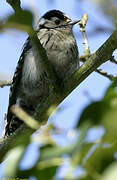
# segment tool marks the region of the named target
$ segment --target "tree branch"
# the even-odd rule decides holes
[[[117,78],[117,76],[111,75],[113,74],[108,74],[108,73],[101,69],[97,69],[94,71],[101,75],[107,78],[112,81],[113,80]],[[80,62],[84,62],[83,63],[87,61],[85,60],[89,59],[87,58],[91,56],[91,54],[87,56],[87,55],[80,56]],[[116,60],[111,57],[109,60],[115,64],[117,63]]]
[[[100,74],[101,75],[102,75],[112,81],[112,80],[117,79],[117,76],[111,75],[113,74],[108,74],[108,73],[100,69],[97,69],[96,72]]]
[[[47,54],[46,56],[46,52],[45,50],[42,46],[39,39],[37,37],[37,32],[36,32],[32,29],[33,30],[28,32],[28,33],[31,39],[33,44],[35,47],[40,58],[41,63],[44,67],[45,71],[47,74],[48,78],[52,81],[52,85],[56,91],[59,91],[60,87],[59,89],[59,83],[58,83],[56,75],[54,70],[53,69],[53,68],[49,60],[48,59]]]
[[[1,164],[4,160],[5,158],[5,156],[9,150],[18,145],[22,144],[25,137],[25,141],[27,140],[34,131],[35,130],[33,130],[24,124],[22,126],[21,125],[19,129],[17,129],[17,130],[14,134],[6,138],[1,138],[0,141],[0,162]]]
[[[103,45],[93,54],[92,54],[82,66],[68,79],[64,81],[63,85],[63,89],[61,86],[61,91],[58,93],[55,89],[53,84],[51,85],[48,97],[46,99],[41,105],[41,106],[37,108],[34,117],[35,119],[40,121],[43,122],[47,122],[48,119],[50,115],[63,100],[85,79],[102,64],[107,61],[112,57],[112,54],[117,47],[117,31],[116,29],[113,33]],[[13,143],[22,133],[22,128],[23,130],[24,136],[28,131],[29,133],[29,137],[33,131],[30,129],[24,124],[14,133],[14,135],[4,140],[4,139],[1,140],[0,149],[0,162],[2,161],[4,156],[8,151]],[[46,65],[44,66],[48,73],[49,77],[54,78],[54,74],[51,66],[48,61],[47,56],[44,49],[42,47],[37,37],[37,34],[33,31],[28,32],[28,33],[30,36],[33,43],[37,50],[37,51],[42,58],[42,64]],[[49,70],[48,68],[49,65]]]
[[[11,80],[0,80],[0,87],[2,88],[6,86],[10,86],[12,82]]]
[[[16,12],[19,10],[21,10],[21,4],[20,0],[6,0],[6,1],[14,10]]]
[[[111,75],[113,74],[108,74],[108,73],[101,69],[98,69],[94,71],[103,76],[104,76],[110,80],[113,80],[117,78],[117,76]],[[11,86],[12,82],[12,80],[0,80],[0,87],[2,88],[6,86]],[[87,59],[89,59],[87,58],[91,56],[91,53],[90,55],[86,56],[88,55],[85,56],[85,55],[79,57],[80,61],[82,62],[86,62]],[[110,59],[110,61],[116,64],[117,64],[117,62],[114,58],[114,57]],[[55,82],[54,80],[53,82]]]
[[[114,59],[114,57],[113,55],[110,59],[110,61],[116,65],[117,65],[117,60]]]
[[[103,45],[93,54],[92,54],[82,66],[68,79],[64,81],[64,87],[61,92],[63,93],[59,94],[55,93],[53,89],[51,89],[49,95],[46,100],[41,106],[41,107],[36,110],[35,114],[35,118],[40,120],[42,121],[45,120],[46,122],[50,114],[44,112],[46,111],[44,110],[49,111],[49,107],[53,106],[53,111],[57,106],[57,105],[61,103],[78,85],[92,73],[90,72],[92,72],[97,69],[100,65],[109,60],[112,55],[112,54],[117,47],[117,31],[116,29],[113,33]]]

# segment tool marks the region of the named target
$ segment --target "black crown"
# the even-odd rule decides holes
[[[52,11],[48,11],[48,12],[44,14],[42,18],[48,19],[49,21],[52,17],[56,17],[60,19],[60,20],[64,20],[65,16],[64,18],[64,13],[58,10],[50,10]]]

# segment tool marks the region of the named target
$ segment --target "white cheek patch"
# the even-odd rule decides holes
[[[38,30],[38,28],[44,25],[46,24],[44,23],[48,23],[46,22],[48,21],[43,18],[41,18],[38,22],[36,28],[35,26],[35,30]]]
[[[45,19],[43,18],[42,17],[39,21],[38,26],[41,26],[45,24]]]

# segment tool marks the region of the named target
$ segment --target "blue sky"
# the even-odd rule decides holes
[[[71,93],[60,106],[67,106],[62,112],[57,113],[56,117],[50,119],[52,122],[61,128],[65,129],[69,129],[75,125],[77,119],[80,115],[83,109],[87,104],[93,100],[97,100],[102,97],[107,87],[109,86],[110,82],[109,80],[94,72]],[[106,19],[100,10],[99,7],[91,4],[86,0],[82,1],[82,3],[77,3],[80,1],[74,0],[69,1],[67,0],[58,0],[54,1],[50,0],[37,0],[33,1],[23,0],[22,5],[23,8],[30,8],[33,4],[34,8],[35,6],[34,2],[36,2],[36,6],[39,17],[43,15],[47,10],[53,9],[57,9],[61,10],[70,16],[73,20],[79,19],[85,13],[89,13],[89,19],[87,27],[87,30],[92,30],[92,27],[98,23],[107,27],[113,26],[108,19]],[[8,30],[0,34],[0,55],[1,53],[0,62],[0,79],[6,79],[11,78],[15,70],[16,65],[20,55],[22,47],[27,37],[28,34],[13,30]],[[0,135],[2,134],[4,123],[4,114],[7,110],[8,102],[9,90],[8,86],[0,89]],[[91,52],[93,52],[100,47],[109,36],[105,29],[102,35],[93,36],[88,38]],[[9,5],[3,0],[0,0],[0,19],[1,19],[9,14],[13,13],[13,11]],[[82,43],[82,38],[80,38],[81,34],[76,26],[74,29],[75,34],[77,37],[77,42],[79,49],[80,55],[82,54],[84,45]],[[107,64],[102,65],[103,69],[108,70],[106,71],[116,73],[116,67],[109,63],[105,63]],[[64,144],[64,141],[58,140],[59,141]],[[94,132],[91,136],[95,136]],[[52,5],[51,2],[55,2]],[[81,4],[83,4],[83,9],[81,5]],[[0,166],[0,172],[2,167]]]

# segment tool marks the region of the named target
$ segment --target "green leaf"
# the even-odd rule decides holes
[[[89,175],[85,174],[87,175],[84,175],[83,177],[76,179],[79,180],[94,180],[94,178]]]
[[[17,173],[17,177],[23,178],[24,180],[24,176],[26,178],[30,178],[28,177],[33,176],[40,180],[47,180],[47,179],[49,180],[53,179],[56,173],[57,166],[53,166],[46,168],[40,169],[36,166],[31,169],[23,171],[20,171]]]
[[[102,136],[102,141],[104,142],[108,142],[112,143],[116,141],[117,139],[117,98],[113,98],[110,102],[110,108],[108,110],[103,116],[102,122],[104,126],[106,131],[103,137]]]
[[[94,102],[87,106],[83,111],[81,115],[79,120],[78,121],[77,127],[79,127],[83,125],[84,123],[89,122],[90,122],[91,125],[94,126],[92,125],[97,125],[101,124],[102,118],[104,114],[108,111],[109,107],[110,106],[106,103],[102,101],[96,101],[98,102]]]
[[[25,150],[27,146],[30,142],[30,135],[32,134],[32,130],[28,131],[26,131],[25,135],[22,130],[22,136],[20,133],[19,136],[15,137],[16,138],[11,140],[13,140],[13,143],[8,146],[10,146],[9,149],[10,149],[6,155],[5,158],[6,160],[8,157],[8,161],[5,168],[5,174],[6,176],[11,178],[11,177],[15,178],[13,177],[18,177],[16,176],[19,164],[19,163],[21,159],[24,154]]]
[[[114,156],[114,154],[117,150],[117,143],[116,143],[112,145],[106,144],[100,144],[95,150],[92,154],[87,160],[84,166],[85,167],[87,171],[92,172],[90,171],[94,172],[92,171],[96,172],[101,173],[114,161],[115,161]]]
[[[92,173],[92,177],[98,177],[100,173],[103,173],[103,171],[115,161],[114,156],[114,154],[117,150],[117,81],[114,81],[107,90],[103,99],[97,102],[94,102],[87,106],[83,111],[79,120],[79,124],[76,126],[81,127],[86,123],[88,122],[92,125],[89,127],[96,125],[103,125],[105,129],[105,133],[103,137],[100,140],[101,143],[95,150],[88,158],[84,164],[84,166],[90,176]],[[82,148],[83,155],[81,154],[78,155],[81,156],[81,157],[85,156],[85,147],[84,149]],[[88,152],[86,147],[86,149],[86,155]],[[106,145],[108,144],[109,146],[107,147]],[[82,160],[84,158],[81,158],[81,159]]]
[[[79,161],[78,161],[79,164],[82,165],[86,160],[89,156],[88,156],[88,153],[94,145],[94,143],[86,143],[82,147],[78,153],[77,156],[79,157]],[[88,157],[87,157],[88,156]],[[83,161],[84,161],[84,162]]]
[[[95,102],[92,103],[85,108],[82,113],[77,126],[80,127],[87,122],[90,122],[91,126],[98,125],[103,125],[106,131],[105,136],[104,134],[103,141],[106,142],[113,142],[117,137],[117,102],[117,81],[114,81],[107,90],[103,99],[99,101]]]
[[[40,151],[40,161],[44,160],[48,160],[54,158],[60,157],[65,154],[71,154],[74,148],[74,147],[73,143],[72,145],[65,147],[58,147],[58,146],[51,148],[42,148],[44,149]]]
[[[23,31],[30,33],[32,32],[32,27],[33,17],[31,13],[31,12],[24,10],[20,10],[18,11],[9,17],[8,18],[8,19],[4,25],[3,28],[13,28]]]
[[[61,157],[63,155],[67,154],[71,156],[81,148],[84,143],[84,140],[86,136],[89,125],[90,124],[85,123],[85,125],[80,129],[79,134],[77,141],[65,147],[61,147],[53,145],[54,146],[50,145],[52,146],[45,146],[40,148],[40,161],[54,158]]]
[[[38,176],[37,174],[36,178],[44,180],[46,180],[49,179],[47,180],[51,179],[49,180],[53,179],[54,175],[55,177],[56,171],[57,166],[52,166],[44,169],[42,169],[38,171]]]
[[[5,176],[9,178],[13,178],[17,177],[16,174],[18,167],[20,161],[23,154],[24,154],[25,146],[21,145],[22,146],[19,146],[11,150],[7,153],[8,159],[7,163],[5,167]]]
[[[8,18],[8,23],[14,23],[23,25],[27,25],[32,26],[33,17],[31,12],[25,10],[21,10],[19,11],[18,11]]]
[[[111,164],[104,172],[102,176],[101,180],[116,180],[117,178],[117,162],[115,162]]]
[[[106,132],[103,138],[104,141],[112,142],[116,141],[117,137],[117,80],[115,80],[110,86],[107,90],[106,92],[103,100],[107,103],[109,104],[109,108],[107,112],[105,112],[107,113],[103,115],[103,123],[106,130]]]
[[[117,79],[115,80],[114,80],[107,90],[104,96],[104,100],[106,101],[110,101],[109,100],[115,97],[117,97]]]

